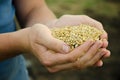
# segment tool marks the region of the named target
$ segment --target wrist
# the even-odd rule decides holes
[[[15,32],[13,32],[9,34],[11,47],[16,49],[16,51],[23,52],[29,52],[29,39],[28,41],[29,28],[24,28],[26,29],[22,29]],[[13,44],[14,44],[14,45],[13,46]]]

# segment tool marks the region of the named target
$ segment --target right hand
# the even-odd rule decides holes
[[[71,52],[70,52],[67,54],[62,54],[58,52],[58,53],[51,50],[50,50],[44,46],[42,45],[38,45],[38,44],[33,47],[32,46],[32,51],[33,53],[37,58],[46,68],[49,72],[56,72],[64,70],[80,69],[81,69],[89,67],[94,66],[94,65],[104,54],[109,53],[109,51],[105,49],[103,49],[99,50],[99,53],[98,50],[102,45],[102,42],[100,41],[96,41],[94,44],[92,41],[88,41],[86,42],[80,46],[76,48]]]

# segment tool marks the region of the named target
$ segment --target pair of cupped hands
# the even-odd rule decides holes
[[[84,24],[87,24],[91,26],[95,27],[100,30],[104,30],[102,25],[101,23],[85,15],[65,15],[57,19],[50,22],[45,25],[40,24],[36,24],[31,27],[21,30],[19,32],[22,37],[25,36],[24,38],[21,38],[21,43],[23,50],[29,53],[30,53],[34,54],[41,63],[46,67],[49,72],[56,72],[64,70],[81,69],[89,67],[99,66],[98,67],[103,65],[103,63],[102,59],[110,56],[110,51],[106,49],[108,45],[107,37],[108,39],[108,37],[106,32],[104,31],[104,32],[101,36],[102,42],[101,40],[95,41],[94,42],[90,40],[87,41],[83,44],[71,51],[69,51],[70,49],[68,45],[64,42],[55,38],[51,35],[51,32],[49,28],[55,27],[68,26]],[[85,53],[84,55],[82,54]]]

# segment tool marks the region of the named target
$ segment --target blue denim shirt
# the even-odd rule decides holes
[[[28,80],[28,74],[26,68],[24,59],[22,55],[21,55],[14,57],[1,62],[0,63],[0,80]],[[11,32],[16,30],[16,26],[14,20],[15,10],[13,5],[12,4],[12,0],[0,0],[0,33],[2,33]]]

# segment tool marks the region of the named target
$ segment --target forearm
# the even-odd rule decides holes
[[[19,54],[18,47],[16,41],[13,40],[15,39],[12,39],[10,35],[12,33],[7,33],[5,34],[0,34],[0,61],[11,57],[15,56]],[[14,43],[13,44],[13,42],[14,42]]]
[[[23,43],[25,45],[27,42],[23,41],[23,39],[27,38],[25,37],[26,38],[22,37],[26,35],[23,35],[25,31],[26,30],[21,30],[19,31],[13,32],[0,34],[0,61],[13,57],[17,55],[21,54],[21,53],[26,51],[24,46],[23,47]],[[27,30],[26,33],[27,35]]]
[[[26,24],[25,22],[26,26],[30,26],[36,23],[46,24],[45,25],[49,24],[49,21],[51,24],[51,22],[56,20],[56,17],[52,11],[45,5],[41,7],[36,7],[33,9],[32,10],[28,15],[28,17],[26,19]]]
[[[52,11],[48,8],[44,0],[31,0],[33,1],[25,0],[14,0],[14,4],[16,9],[16,15],[21,26],[22,27],[30,26],[36,23],[47,24],[47,23],[55,20],[56,18],[56,17]]]

